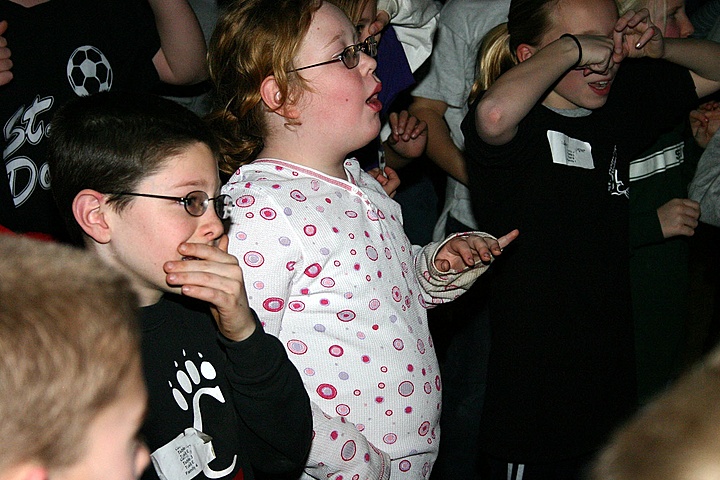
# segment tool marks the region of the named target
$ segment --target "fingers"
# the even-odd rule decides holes
[[[514,240],[519,235],[519,231],[516,229],[496,241],[489,237],[483,237],[476,235],[459,236],[454,238],[447,242],[436,256],[435,265],[438,270],[442,272],[452,271],[459,272],[466,268],[475,266],[481,262],[485,264],[489,263],[495,256],[501,255],[502,249]]]
[[[228,293],[235,293],[243,283],[242,271],[236,258],[221,249],[227,249],[227,235],[220,238],[219,247],[194,243],[183,243],[177,249],[183,256],[184,260],[166,262],[163,267],[166,273],[166,282],[172,286],[181,286],[183,293],[188,294],[197,290],[191,286],[212,288]]]
[[[392,199],[395,195],[397,190],[401,183],[401,181],[396,171],[390,167],[386,166],[384,170],[385,174],[383,178],[385,179],[385,183],[382,184],[385,191]]]
[[[401,140],[406,141],[414,140],[427,131],[427,123],[410,114],[406,109],[398,113],[392,112],[389,116],[389,123],[391,128],[393,143],[397,143]]]
[[[515,229],[503,236],[498,239],[498,243],[500,248],[503,249],[513,241],[519,236],[519,229]]]
[[[692,236],[697,225],[700,214],[700,208],[699,203],[689,199],[673,199],[657,209],[658,216],[664,237],[668,238],[679,235]]]
[[[369,35],[374,35],[382,31],[386,27],[390,20],[389,13],[383,10],[378,10],[375,21],[369,26],[368,31]]]
[[[385,185],[384,184],[387,180],[382,174],[382,172],[380,168],[376,167],[372,169],[367,171],[367,173],[377,180],[381,185]]]

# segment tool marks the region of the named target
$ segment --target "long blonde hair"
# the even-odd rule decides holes
[[[509,8],[508,22],[499,25],[489,31],[483,39],[478,54],[476,73],[476,79],[471,91],[470,98],[471,102],[475,99],[480,91],[485,90],[503,73],[513,66],[519,63],[516,54],[518,46],[522,44],[537,46],[545,33],[551,26],[550,13],[559,0],[512,0]]]
[[[314,13],[320,6],[323,0],[244,0],[233,2],[219,19],[211,39],[208,54],[210,75],[214,88],[215,108],[206,118],[219,138],[222,156],[219,166],[224,173],[232,173],[240,166],[253,160],[262,149],[267,131],[264,114],[266,107],[262,100],[260,91],[262,83],[267,76],[274,76],[279,89],[281,107],[302,89],[304,84],[299,76],[288,72],[294,68],[293,61],[308,30]]]

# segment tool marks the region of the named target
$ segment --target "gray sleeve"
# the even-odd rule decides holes
[[[701,212],[700,221],[712,225],[720,227],[720,133],[716,132],[706,148],[699,161],[695,175],[689,186],[689,197],[694,200],[700,203]]]

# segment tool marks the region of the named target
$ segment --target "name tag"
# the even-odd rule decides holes
[[[553,163],[563,165],[588,169],[594,169],[594,164],[591,151],[591,146],[589,143],[572,138],[562,133],[550,130],[548,130],[547,135],[553,159]]]
[[[193,428],[187,428],[183,433],[167,444],[154,451],[151,455],[151,459],[157,473],[161,480],[190,480],[199,474],[215,457],[211,437]]]

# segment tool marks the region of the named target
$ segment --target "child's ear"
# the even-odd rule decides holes
[[[516,53],[518,61],[522,62],[528,59],[535,53],[536,49],[528,44],[520,44],[517,48]]]
[[[293,100],[290,98],[283,98],[282,93],[273,74],[264,79],[261,85],[260,91],[263,102],[268,106],[269,110],[287,119],[294,119],[298,118],[299,114],[298,110],[295,106]]]
[[[84,189],[77,194],[72,205],[72,211],[75,219],[85,233],[99,243],[104,244],[110,242],[111,232],[106,217],[108,208],[110,208],[106,203],[104,195],[94,190],[88,189]]]

